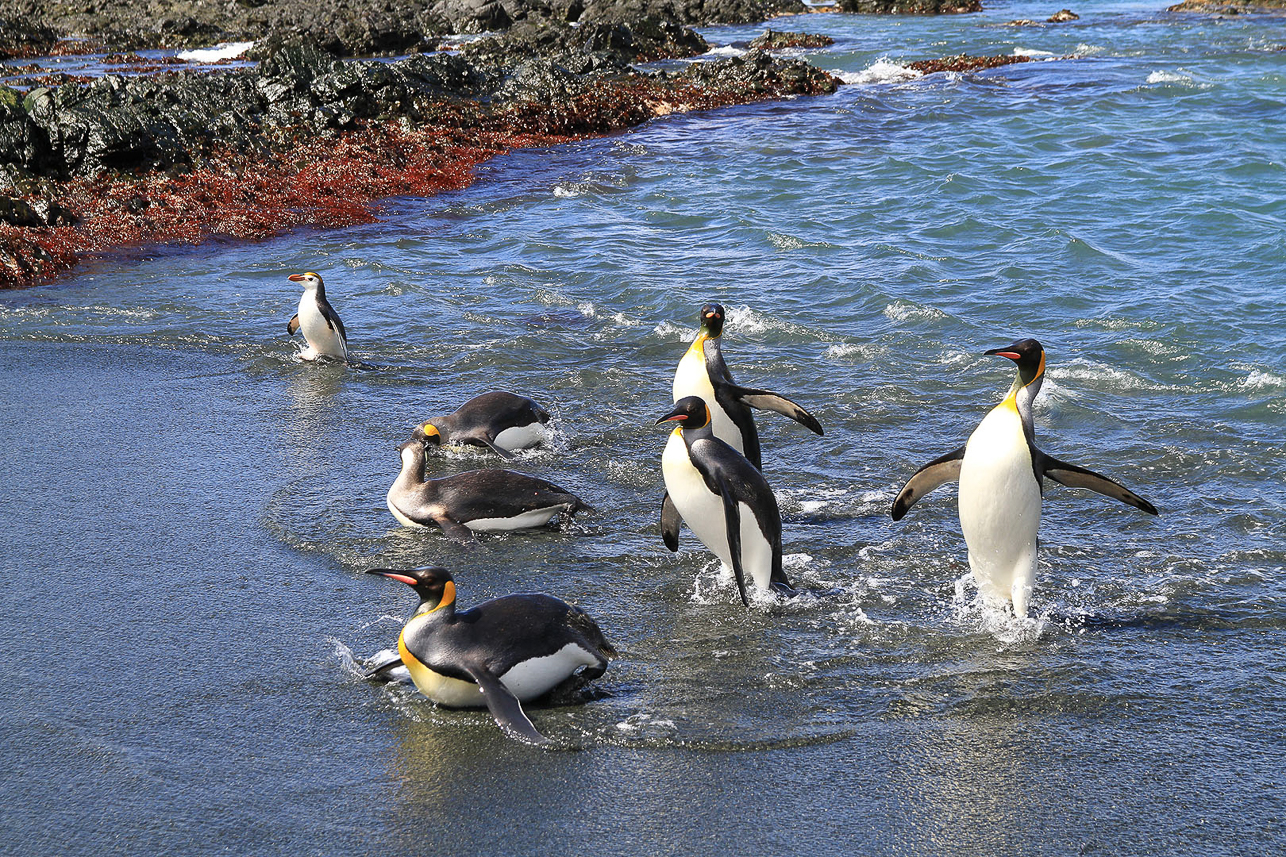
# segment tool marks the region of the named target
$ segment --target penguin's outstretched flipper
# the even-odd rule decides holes
[[[1145,499],[1111,479],[1084,468],[1061,461],[1033,448],[1033,452],[1037,454],[1038,469],[1043,476],[1067,487],[1087,489],[1119,501],[1153,515],[1159,514],[1155,506]]]
[[[287,328],[288,334],[293,336],[300,328],[299,314],[297,313],[289,320]]]
[[[762,410],[772,411],[788,417],[804,426],[818,435],[823,435],[823,428],[814,416],[801,406],[779,394],[763,390],[730,385],[729,389],[747,406]]]
[[[668,492],[663,496],[660,519],[660,528],[664,544],[672,552],[677,552],[679,545],[679,530],[681,518]]]
[[[519,700],[504,684],[483,666],[470,666],[465,669],[479,686],[488,709],[502,730],[512,738],[533,746],[547,746],[554,742],[539,733],[523,710]]]
[[[920,468],[907,482],[894,500],[890,513],[894,521],[900,520],[918,500],[933,490],[948,482],[958,480],[965,451],[963,446],[938,458]]]

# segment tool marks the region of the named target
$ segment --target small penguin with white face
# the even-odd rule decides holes
[[[288,333],[292,335],[301,330],[308,346],[301,350],[299,355],[301,359],[311,361],[323,356],[347,360],[348,350],[344,325],[326,297],[324,284],[321,276],[313,272],[289,275],[291,281],[303,284],[304,290],[299,303],[298,312],[288,323]]]
[[[518,594],[492,599],[467,610],[456,610],[456,588],[450,573],[441,568],[423,567],[410,569],[376,568],[366,572],[405,583],[421,598],[418,607],[398,636],[399,657],[419,691],[439,705],[457,708],[486,706],[506,735],[528,744],[541,747],[553,743],[536,729],[520,704],[540,697],[569,681],[584,682],[600,677],[617,653],[589,614],[554,597],[538,594]],[[380,665],[380,672],[395,668],[396,661]]]
[[[699,396],[687,396],[657,423],[676,422],[663,453],[662,466],[667,493],[662,505],[661,531],[665,544],[672,552],[677,550],[680,518],[725,565],[732,569],[743,603],[748,605],[746,576],[759,588],[792,596],[797,594],[782,569],[781,515],[774,493],[760,471],[748,459],[714,434],[710,409]]]
[[[435,479],[427,479],[423,443],[409,440],[398,447],[402,464],[400,473],[387,493],[387,506],[395,518],[404,525],[416,527],[438,526],[455,541],[466,543],[474,541],[474,532],[501,532],[543,527],[561,513],[571,514],[591,508],[575,495],[545,480],[510,470],[494,469],[475,470]]]
[[[1004,400],[989,412],[962,447],[925,464],[906,483],[892,504],[891,517],[899,521],[920,498],[946,482],[959,480],[958,504],[961,527],[967,545],[970,568],[985,601],[1011,607],[1018,618],[1026,616],[1037,564],[1037,531],[1040,523],[1044,478],[1066,486],[1091,490],[1154,515],[1159,513],[1151,503],[1113,480],[1046,454],[1035,446],[1032,405],[1045,376],[1045,351],[1036,339],[1024,339],[984,353],[1014,360],[1018,374]]]
[[[819,435],[823,435],[823,429],[815,417],[801,406],[777,393],[740,386],[734,382],[721,353],[721,342],[725,313],[722,304],[710,303],[702,308],[700,314],[700,330],[677,367],[672,386],[673,401],[677,402],[687,396],[697,396],[707,403],[712,415],[714,434],[742,454],[757,468],[762,468],[760,441],[751,408],[774,411],[792,419]]]
[[[534,447],[549,439],[545,426],[550,420],[550,415],[532,399],[505,391],[492,391],[472,398],[451,414],[426,420],[416,427],[411,438],[426,444],[442,445],[463,444],[487,448],[504,458],[512,458],[514,451]]]

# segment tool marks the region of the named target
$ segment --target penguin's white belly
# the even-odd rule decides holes
[[[564,681],[581,667],[598,665],[599,659],[576,643],[568,643],[560,650],[550,655],[528,659],[516,664],[500,677],[501,682],[520,700],[524,701],[541,696]]]
[[[504,518],[477,518],[464,522],[465,526],[474,531],[487,532],[512,531],[540,527],[547,524],[562,511],[567,508],[567,504],[559,504],[551,507],[527,511],[512,517]]]
[[[674,402],[688,396],[699,396],[711,410],[712,425],[715,436],[744,454],[744,440],[740,430],[717,401],[704,361],[704,354],[690,349],[681,360],[677,369],[672,388]]]
[[[547,440],[547,435],[544,425],[536,421],[524,426],[516,426],[504,429],[496,435],[494,442],[496,446],[511,452],[538,446]]]
[[[315,299],[310,293],[305,293],[300,302],[298,312],[300,328],[310,348],[301,353],[307,359],[313,359],[318,356],[346,357],[346,345],[336,329],[332,329],[318,307]]]
[[[686,445],[676,432],[671,435],[662,457],[662,465],[667,491],[679,514],[692,532],[731,570],[733,564],[727,536],[726,515],[722,497],[711,492],[689,459]],[[773,556],[772,546],[761,531],[752,509],[743,502],[739,502],[741,549],[741,564],[743,571],[759,588],[768,589],[771,579]]]
[[[580,667],[597,665],[599,661],[590,653],[575,643],[569,643],[553,654],[522,661],[498,678],[520,701],[526,701],[543,695],[571,676]],[[403,658],[414,683],[423,695],[441,705],[457,708],[485,707],[486,701],[476,683],[442,675],[404,653]]]
[[[1030,452],[1017,411],[1002,405],[991,411],[970,437],[960,471],[958,500],[961,528],[967,544],[970,566],[982,594],[989,600],[1004,602],[1012,601],[1016,616],[1025,616],[1036,567],[1036,543],[1041,514],[1041,490],[1035,476]]]

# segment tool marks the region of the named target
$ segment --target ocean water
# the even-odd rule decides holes
[[[0,296],[0,565],[7,582],[0,597],[0,854],[51,854],[1269,854],[1286,849],[1286,547],[1286,274],[1286,25],[1280,17],[1181,17],[1138,2],[1089,2],[1071,24],[1017,28],[1005,21],[1047,18],[1058,6],[993,2],[982,15],[931,19],[814,15],[773,25],[833,35],[833,47],[805,55],[850,82],[834,95],[665,118],[627,134],[497,158],[461,193],[389,202],[379,223],[258,243],[142,249],[91,262],[53,285]],[[462,606],[511,592],[544,591],[585,607],[622,652],[586,703],[533,710],[536,726],[569,750],[537,751],[504,738],[486,713],[440,710],[408,688],[363,682],[355,664],[394,641],[415,597],[367,566],[439,563],[455,572]],[[766,473],[782,504],[787,573],[802,587],[843,589],[833,598],[741,603],[729,577],[685,529],[677,556],[662,546],[657,529],[670,380],[708,299],[729,307],[724,353],[738,381],[788,394],[819,417],[823,438],[772,414],[760,417]],[[1047,452],[1117,478],[1159,506],[1158,519],[1081,490],[1048,487],[1031,622],[999,619],[976,605],[950,485],[922,500],[901,523],[887,516],[894,493],[919,465],[959,445],[1010,384],[1013,364],[981,353],[1029,335],[1045,343],[1050,369],[1036,408],[1037,441]],[[472,549],[396,525],[383,503],[413,423],[497,387],[533,395],[555,414],[555,443],[510,465],[571,488],[599,509],[558,531],[483,537]],[[349,330],[355,365],[299,363],[285,329],[299,298],[289,273],[318,270]],[[1017,52],[1036,59],[981,74],[910,75],[911,60]],[[496,464],[479,452],[443,451],[435,474]],[[763,28],[707,29],[725,54]]]

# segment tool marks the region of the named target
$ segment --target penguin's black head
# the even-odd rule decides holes
[[[408,569],[378,568],[369,569],[366,573],[381,576],[401,582],[411,587],[421,599],[421,607],[427,605],[430,611],[454,604],[456,596],[452,575],[445,568],[425,566]]]
[[[708,338],[717,338],[721,335],[725,317],[724,308],[718,303],[708,303],[700,310],[700,322],[702,331],[706,333]]]
[[[677,422],[680,428],[687,429],[694,429],[701,428],[709,424],[711,419],[710,411],[704,400],[697,396],[687,396],[676,402],[673,410],[669,413],[657,420],[657,424],[668,422]]]
[[[1005,357],[1012,360],[1016,363],[1024,385],[1043,375],[1045,366],[1044,349],[1036,339],[1028,338],[1014,342],[1011,346],[987,350],[984,354]]]
[[[427,446],[431,444],[440,446],[442,441],[441,435],[436,426],[429,422],[425,422],[414,429],[412,434],[411,441],[420,443]]]

